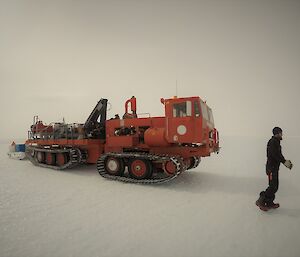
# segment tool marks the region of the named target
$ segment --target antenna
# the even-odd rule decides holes
[[[178,92],[177,79],[176,80],[176,98],[178,96]]]

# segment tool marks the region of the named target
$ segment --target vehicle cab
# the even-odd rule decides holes
[[[195,144],[199,145],[204,144],[209,144],[218,145],[218,133],[214,126],[214,122],[212,110],[200,97],[196,97],[180,98],[175,97],[170,99],[161,99],[161,102],[165,105],[166,127],[166,137],[169,143],[191,144]]]

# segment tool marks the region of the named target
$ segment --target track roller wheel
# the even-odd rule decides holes
[[[177,168],[175,164],[171,161],[167,161],[164,165],[164,171],[169,175],[173,175],[177,170]]]
[[[150,178],[152,175],[152,165],[150,161],[145,159],[131,159],[128,165],[128,169],[130,176],[136,179],[141,179]]]
[[[62,165],[66,164],[67,160],[66,154],[64,153],[57,153],[56,156],[56,165],[59,166],[64,166]]]
[[[185,160],[185,163],[187,167],[187,170],[192,169],[194,166],[196,161],[194,157],[190,157],[190,158]]]
[[[188,166],[187,170],[195,168],[199,165],[201,159],[199,158],[201,157],[192,156],[194,157],[189,158],[189,165],[186,161],[187,168]]]
[[[124,173],[125,167],[123,159],[115,157],[109,156],[105,159],[105,170],[108,174],[116,176],[122,176]]]
[[[41,151],[36,151],[35,153],[35,157],[38,163],[44,163],[45,161],[45,153]]]
[[[55,165],[55,154],[48,152],[46,153],[45,154],[45,158],[46,164],[51,165]]]

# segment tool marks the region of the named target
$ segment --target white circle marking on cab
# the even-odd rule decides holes
[[[181,125],[177,127],[177,132],[179,135],[183,135],[186,134],[187,130],[187,128],[183,125]]]

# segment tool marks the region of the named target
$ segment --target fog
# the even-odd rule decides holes
[[[84,122],[100,97],[109,99],[111,106],[109,116],[124,112],[124,101],[133,95],[137,97],[138,113],[150,112],[152,116],[163,115],[163,107],[159,101],[161,97],[168,98],[175,95],[182,96],[200,96],[212,107],[216,125],[222,135],[252,135],[265,137],[270,135],[272,127],[276,125],[281,126],[286,136],[298,136],[300,127],[298,116],[299,105],[300,59],[300,1],[294,1],[35,1],[1,1],[0,2],[0,112],[1,118],[0,139],[25,138],[32,121],[33,115],[39,115],[44,122],[61,121],[64,117],[67,122]]]

